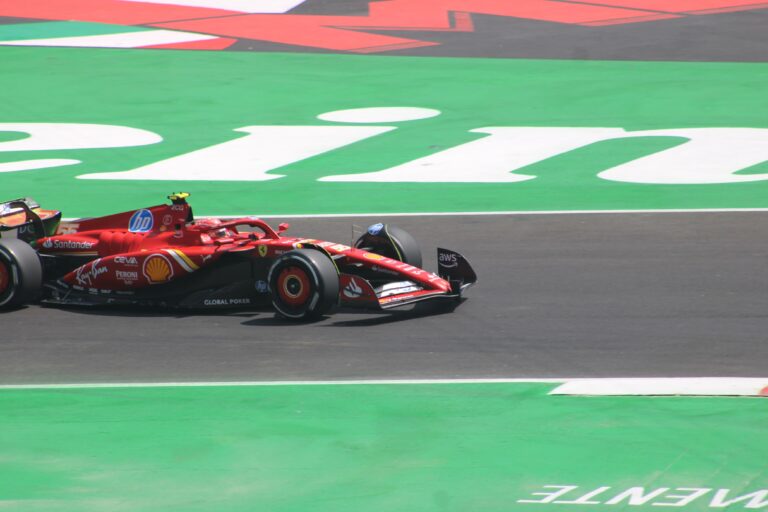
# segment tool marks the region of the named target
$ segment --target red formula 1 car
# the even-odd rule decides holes
[[[0,204],[0,309],[17,307],[38,300],[50,305],[95,305],[110,304],[197,309],[257,306],[271,303],[284,318],[300,320],[316,318],[330,312],[336,305],[382,310],[429,300],[459,301],[464,290],[476,282],[476,275],[466,259],[456,252],[438,248],[438,275],[420,268],[422,259],[418,244],[407,232],[386,224],[373,224],[352,246],[326,241],[282,236],[289,226],[281,223],[276,230],[259,218],[247,217],[231,220],[208,218],[195,220],[185,192],[169,195],[170,203],[102,217],[63,222],[59,211],[41,209],[32,199],[21,199]]]

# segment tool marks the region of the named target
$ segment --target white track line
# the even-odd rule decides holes
[[[696,378],[518,378],[510,379],[419,379],[397,380],[346,380],[324,381],[263,381],[209,382],[108,383],[34,384],[0,385],[0,390],[52,390],[85,389],[149,388],[208,387],[264,387],[287,386],[337,386],[360,385],[415,385],[539,383],[560,384],[548,394],[553,395],[606,396],[768,396],[768,378],[716,377],[700,377]]]
[[[398,380],[343,380],[321,381],[267,381],[207,382],[170,382],[148,383],[89,383],[0,385],[0,390],[43,389],[89,389],[112,388],[153,388],[176,387],[244,387],[248,386],[257,387],[284,386],[329,386],[352,385],[403,385],[468,384],[519,383],[548,383],[561,384],[568,379],[557,379],[519,378],[517,379],[420,379]]]
[[[768,208],[724,208],[720,209],[663,209],[609,210],[563,210],[541,211],[503,211],[481,212],[413,212],[391,213],[348,213],[318,214],[273,214],[261,215],[248,213],[240,215],[219,215],[211,214],[199,215],[200,218],[212,217],[226,219],[232,219],[245,217],[270,218],[343,218],[366,217],[390,217],[413,216],[485,216],[508,215],[573,215],[598,214],[669,213],[735,213],[768,212]],[[69,222],[81,220],[74,218],[63,218],[62,221]]]
[[[605,379],[576,379],[568,381],[550,392],[551,395],[621,396],[751,396],[768,396],[768,378],[607,378]]]
[[[109,48],[133,48],[158,45],[200,41],[215,39],[218,37],[204,34],[165,30],[149,30],[145,31],[83,36],[64,37],[45,39],[35,39],[8,41],[0,41],[1,46],[35,46],[58,47],[86,47]]]

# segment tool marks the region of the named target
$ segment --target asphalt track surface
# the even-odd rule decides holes
[[[387,30],[386,35],[420,39],[434,42],[440,45],[385,52],[380,55],[394,55],[592,60],[767,62],[768,58],[768,8],[739,12],[712,14],[640,23],[593,27],[473,14],[474,31],[470,32],[427,32]],[[241,40],[229,49],[245,51],[284,51],[310,53],[326,53],[319,49],[249,40]],[[310,2],[295,11],[298,15],[302,10],[312,14],[328,14],[334,11],[317,9],[327,4]],[[343,6],[346,15],[364,15],[366,11],[365,4],[353,12],[352,6]]]
[[[473,30],[468,32],[401,30],[387,30],[377,31],[383,34],[434,42],[437,46],[431,46],[384,52],[379,55],[395,55],[587,60],[708,61],[739,62],[768,62],[768,8],[756,8],[747,11],[714,13],[648,22],[591,27],[476,14],[472,15]],[[368,0],[309,0],[291,11],[295,15],[333,15],[366,16],[369,11]],[[329,53],[319,48],[242,39],[228,49],[233,51]],[[0,24],[31,23],[39,20],[28,18],[0,17]],[[377,33],[373,28],[365,32]]]
[[[467,293],[467,300],[451,313],[412,311],[378,314],[342,312],[315,323],[296,325],[277,319],[271,310],[186,316],[159,312],[101,309],[57,309],[34,306],[0,315],[0,383],[140,382],[195,381],[566,377],[595,376],[758,376],[766,373],[768,321],[768,213],[748,213],[665,213],[407,217],[385,219],[410,231],[421,242],[427,268],[435,268],[434,246],[441,245],[464,253],[476,269],[481,282]],[[290,219],[293,234],[349,242],[351,219]],[[375,219],[360,218],[353,221],[363,226]]]
[[[385,219],[412,232],[422,244],[427,268],[435,269],[434,247],[441,245],[466,254],[481,280],[455,312],[441,314],[417,311],[377,314],[342,312],[314,324],[295,325],[280,320],[270,311],[184,315],[104,309],[57,309],[34,306],[0,315],[0,383],[137,382],[279,380],[568,377],[597,376],[762,376],[768,359],[768,213],[643,213],[621,214],[411,217]],[[765,62],[768,58],[768,9],[615,26],[583,27],[474,15],[474,33],[425,33],[423,38],[441,45],[387,53],[391,55],[422,55],[586,59]],[[293,234],[344,242],[350,241],[350,219],[290,219]],[[366,14],[369,5],[365,1],[330,0],[303,4],[296,14]],[[237,43],[232,50],[313,52],[319,50],[247,40]],[[20,23],[34,20],[4,17],[0,23]],[[377,220],[360,217],[354,221],[362,226]]]

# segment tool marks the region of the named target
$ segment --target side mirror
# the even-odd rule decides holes
[[[278,226],[278,233],[282,233],[286,231],[290,228],[290,224],[288,223],[280,223]]]

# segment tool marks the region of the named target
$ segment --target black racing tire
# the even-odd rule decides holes
[[[412,235],[406,231],[393,225],[386,224],[381,230],[381,234],[378,236],[363,235],[353,244],[357,248],[368,248],[371,252],[394,259],[399,260],[415,267],[421,268],[422,264],[422,255],[420,247],[418,243]],[[389,237],[390,243],[385,237]]]
[[[0,310],[17,308],[26,305],[38,297],[42,288],[43,276],[42,264],[36,251],[27,243],[17,239],[0,239]]]
[[[299,249],[288,252],[281,256],[272,264],[268,276],[268,282],[273,305],[280,315],[290,320],[298,321],[315,320],[329,312],[339,303],[339,276],[336,266],[326,254],[316,249]]]

